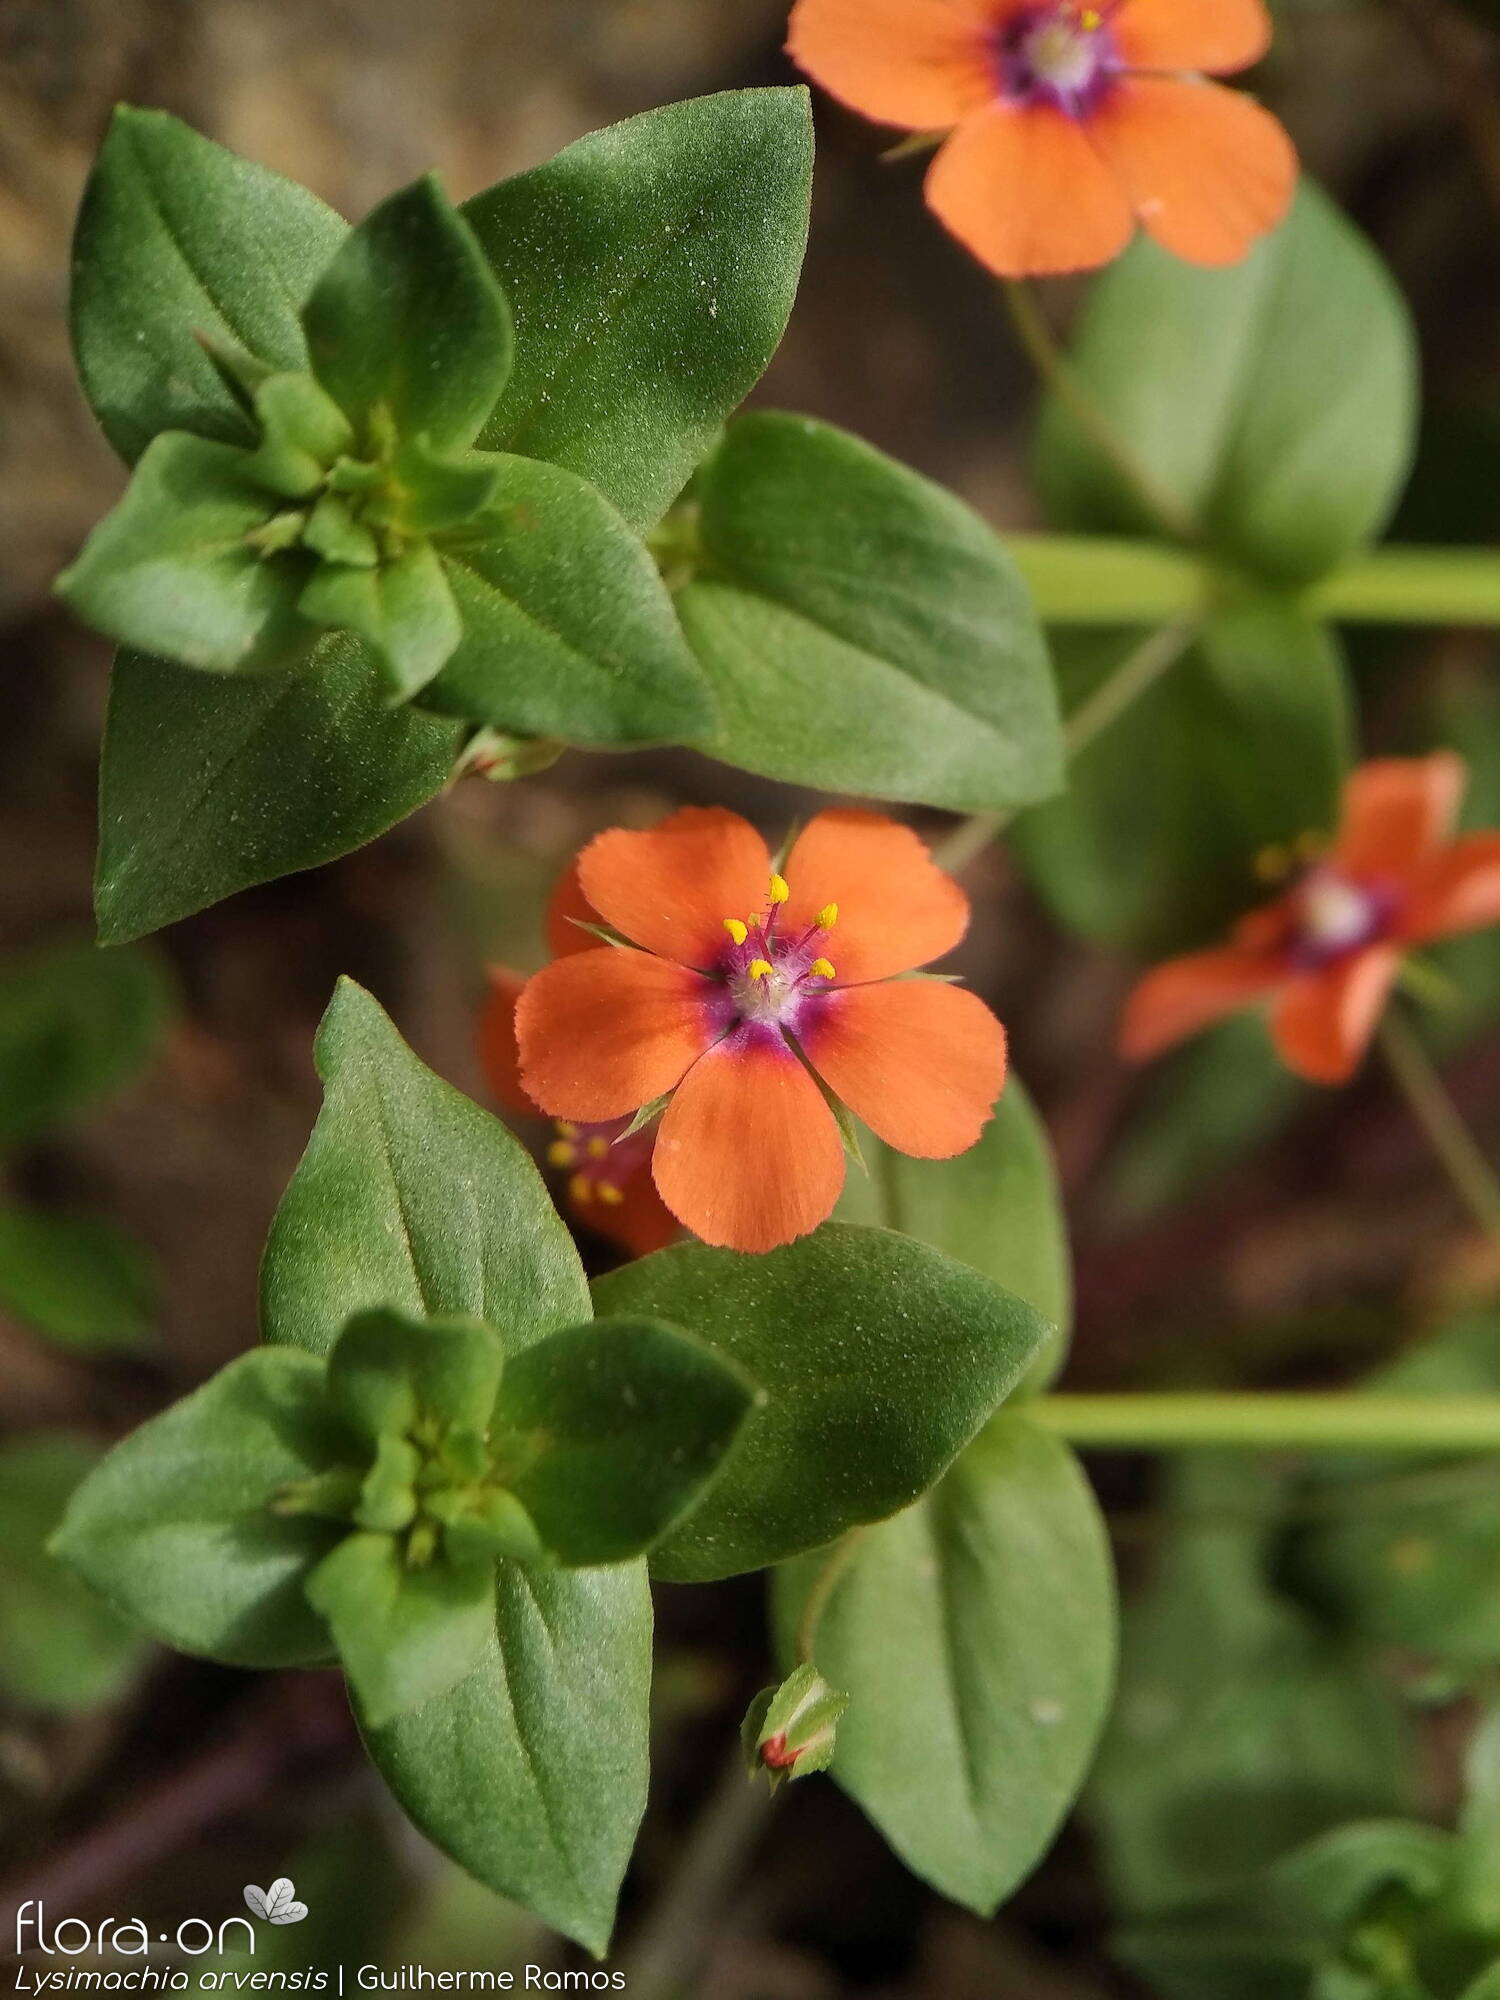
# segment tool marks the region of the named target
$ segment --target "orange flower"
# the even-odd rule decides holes
[[[657,1194],[650,1171],[655,1132],[649,1127],[628,1136],[629,1119],[593,1122],[554,1121],[554,1136],[546,1154],[550,1166],[568,1171],[564,1200],[570,1213],[633,1257],[644,1256],[674,1241],[679,1227]],[[537,1116],[539,1108],[522,1087],[515,1024],[516,1005],[527,981],[506,967],[490,970],[490,992],[478,1026],[478,1054],[487,1079],[497,1099],[510,1111],[526,1116]],[[555,890],[548,913],[548,939],[556,957],[590,949],[595,941],[572,920],[598,921],[584,898],[573,866]]]
[[[950,1157],[975,1143],[1004,1083],[1005,1045],[1002,1027],[976,997],[942,981],[897,978],[952,949],[967,928],[968,900],[911,831],[875,814],[836,810],[815,817],[795,842],[781,875],[757,831],[726,810],[687,808],[648,832],[607,831],[583,850],[578,869],[585,899],[624,941],[565,955],[528,982],[516,1014],[524,1090],[554,1116],[578,1122],[622,1118],[668,1095],[652,1163],[656,1185],[670,1212],[708,1243],[763,1252],[815,1229],[834,1209],[844,1177],[839,1127],[817,1079],[888,1144],[917,1157]]]
[[[1280,123],[1249,98],[1203,79],[1254,64],[1270,44],[1271,24],[1262,0],[896,0],[796,0],[787,45],[793,59],[830,92],[872,119],[914,130],[949,133],[926,178],[926,201],[946,227],[987,266],[1006,278],[1088,269],[1112,261],[1128,244],[1137,221],[1167,250],[1194,264],[1236,263],[1286,212],[1297,176],[1296,155]]]
[[[1457,754],[1442,752],[1420,759],[1372,760],[1353,773],[1345,786],[1341,824],[1330,848],[1287,892],[1239,922],[1228,946],[1171,959],[1144,977],[1128,1000],[1121,1033],[1121,1050],[1129,1059],[1146,1059],[1254,1000],[1271,998],[1270,1028],[1279,1053],[1292,1070],[1311,1081],[1333,1085],[1347,1080],[1365,1052],[1409,946],[1500,922],[1500,832],[1451,837],[1468,772]]]

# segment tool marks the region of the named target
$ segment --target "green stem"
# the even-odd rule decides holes
[[[1001,286],[1007,309],[1018,338],[1041,379],[1064,406],[1083,432],[1170,537],[1187,543],[1198,539],[1197,524],[1171,493],[1160,486],[1082,382],[1060,349],[1032,290],[1021,281],[1007,281]]]
[[[1303,599],[1309,612],[1332,621],[1403,625],[1500,625],[1500,555],[1483,548],[1433,548],[1392,546],[1352,558],[1311,586]]]
[[[1107,1395],[1063,1394],[1042,1396],[1026,1405],[1027,1418],[1080,1447],[1127,1451],[1162,1451],[1230,1447],[1270,1450],[1341,1451],[1451,1455],[1500,1452],[1500,1396],[1351,1393],[1186,1392]]]
[[[1394,1080],[1465,1205],[1480,1228],[1500,1244],[1500,1181],[1446,1090],[1428,1055],[1405,1017],[1394,1007],[1387,1010],[1378,1032],[1378,1045]]]
[[[797,1627],[796,1642],[799,1662],[815,1665],[815,1643],[821,1620],[868,1528],[858,1527],[846,1532],[829,1550],[808,1592]]]
[[[1068,718],[1064,726],[1064,747],[1069,760],[1078,756],[1181,658],[1196,634],[1196,624],[1184,620],[1152,631]],[[1009,823],[1010,812],[972,815],[933,848],[933,859],[950,873],[960,874]]]

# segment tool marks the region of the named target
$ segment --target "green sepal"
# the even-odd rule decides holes
[[[691,1510],[716,1472],[759,1394],[741,1369],[680,1330],[650,1318],[620,1317],[560,1331],[530,1347],[508,1363],[491,1437],[497,1480],[520,1501],[551,1558],[568,1567],[589,1567],[625,1561],[644,1553]]]
[[[166,433],[148,446],[119,505],[92,531],[77,559],[57,580],[55,589],[77,614],[123,644],[196,668],[248,674],[289,666],[309,653],[317,635],[296,613],[311,561],[291,553],[267,560],[250,539],[272,518],[273,502],[251,476],[249,455],[239,449],[180,433]]]
[[[484,1650],[494,1617],[493,1568],[483,1563],[456,1566],[442,1559],[417,1568],[404,1561],[399,1543],[387,1533],[351,1533],[325,1557],[307,1580],[307,1598],[330,1626],[364,1722],[380,1729],[402,1714],[443,1693],[472,1672]]]
[[[384,411],[399,438],[423,433],[440,450],[471,446],[507,382],[511,364],[512,330],[508,303],[470,228],[448,201],[435,177],[429,175],[384,201],[344,240],[310,297],[302,315],[314,372],[368,444]]]
[[[362,1483],[353,1519],[362,1528],[385,1534],[397,1534],[412,1525],[417,1513],[416,1484],[423,1464],[417,1447],[404,1437],[388,1433],[377,1440],[374,1461]]]
[[[361,570],[375,569],[381,558],[380,545],[371,529],[357,518],[348,500],[338,493],[325,491],[317,499],[302,531],[301,541],[327,565],[342,565]],[[313,622],[350,625],[354,629],[363,629],[353,620],[313,609],[312,599],[319,583],[328,576],[327,568],[317,571],[305,594],[304,612]]]
[[[766,1775],[774,1792],[783,1781],[812,1775],[829,1768],[835,1754],[837,1725],[849,1705],[849,1696],[832,1688],[811,1662],[798,1665],[780,1685],[765,1688],[753,1701],[741,1727],[741,1746],[752,1775]]]
[[[381,1309],[357,1313],[342,1332],[328,1360],[328,1392],[332,1405],[358,1434],[375,1443],[386,1435],[407,1434],[419,1428],[436,1434],[453,1425],[484,1432],[490,1421],[505,1362],[502,1344],[494,1329],[468,1318],[421,1319],[392,1310]]]
[[[357,1462],[358,1442],[328,1413],[322,1362],[294,1350],[261,1348],[245,1355],[119,1443],[76,1491],[51,1546],[105,1597],[158,1637],[184,1651],[251,1668],[311,1664],[329,1658],[330,1636],[302,1592],[305,1579],[340,1534],[332,1521],[277,1506],[281,1497],[338,1464]]]
[[[430,544],[418,541],[402,555],[375,568],[349,568],[326,564],[317,570],[302,593],[298,608],[308,622],[347,627],[367,643],[381,664],[389,704],[396,705],[419,693],[438,674],[463,638],[463,625],[444,569]],[[335,496],[326,496],[320,506],[342,506]]]

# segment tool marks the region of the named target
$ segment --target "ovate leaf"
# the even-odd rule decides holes
[[[713,754],[762,774],[823,788],[971,810],[997,810],[1047,797],[1061,782],[1061,744],[1056,699],[1040,629],[1013,563],[989,528],[954,497],[845,433],[803,418],[759,413],[737,420],[693,487],[702,547],[701,574],[678,594],[683,627],[719,698],[724,720]]]
[[[309,364],[298,311],[346,231],[343,220],[297,184],[233,155],[162,111],[117,110],[85,194],[74,247],[72,313],[74,345],[85,392],[110,442],[132,462],[159,431],[183,430],[230,442],[252,443],[254,427],[197,338],[201,333],[245,351],[270,368],[297,371]]]
[[[643,1564],[592,1571],[529,1569],[509,1562],[499,1568],[492,1627],[480,1662],[458,1686],[388,1725],[366,1731],[370,1752],[404,1809],[430,1839],[497,1893],[519,1902],[598,1955],[608,1945],[616,1900],[645,1801],[647,1766],[646,1708],[650,1677],[651,1609]]]
[[[261,1276],[265,1338],[325,1354],[354,1312],[385,1306],[418,1315],[466,1315],[495,1327],[510,1352],[589,1315],[588,1293],[576,1251],[528,1155],[501,1123],[434,1075],[412,1055],[379,1005],[354,982],[342,981],[324,1018],[315,1048],[326,1097],[309,1146],[273,1220]]]
[[[683,1525],[652,1552],[653,1572],[672,1581],[698,1581],[754,1569],[831,1540],[851,1526],[884,1518],[920,1496],[1011,1390],[1045,1337],[1046,1325],[1034,1309],[934,1249],[886,1231],[831,1223],[810,1237],[760,1257],[684,1244],[633,1263],[599,1281],[595,1289],[600,1313],[646,1313],[685,1328],[750,1375],[766,1398],[749,1416],[724,1471]]]
[[[381,406],[401,437],[423,434],[439,450],[470,446],[504,386],[512,361],[509,305],[472,232],[448,201],[435,177],[430,175],[384,201],[346,237],[310,295],[303,318],[314,373],[365,437],[372,411]]]
[[[516,322],[516,363],[505,393],[478,441],[485,447],[564,465],[602,490],[636,530],[649,526],[679,492],[720,424],[758,381],[784,332],[807,239],[813,136],[806,91],[758,88],[656,109],[578,141],[549,162],[472,198],[462,209],[509,295]]]
[[[613,1316],[584,1327],[557,1332],[529,1347],[508,1365],[491,1439],[500,1481],[522,1503],[550,1556],[576,1567],[619,1562],[645,1553],[694,1505],[727,1456],[758,1394],[742,1370],[696,1339],[654,1320]]]
[[[459,737],[455,725],[407,709],[387,709],[380,673],[367,650],[347,634],[323,638],[308,661],[279,675],[232,683],[126,652],[116,661],[105,733],[96,903],[101,940],[114,944],[139,936],[250,886],[334,859],[373,838],[432,797],[448,776]]]
[[[12,959],[0,967],[0,1144],[14,1144],[30,1138],[126,1085],[145,1067],[158,1046],[170,1009],[170,994],[160,966],[147,951],[106,953],[85,940],[68,940]]]
[[[263,1668],[326,1661],[332,1648],[327,1629],[304,1597],[305,1578],[342,1532],[335,1522],[274,1511],[284,1488],[354,1458],[354,1441],[324,1408],[322,1364],[312,1356],[289,1350],[258,1349],[234,1361],[199,1389],[126,1437],[76,1491],[51,1546],[110,1602],[177,1649],[240,1665]]]
[[[712,729],[715,711],[708,685],[683,640],[660,576],[641,544],[602,496],[571,472],[515,456],[499,456],[499,495],[488,513],[444,547],[443,568],[463,622],[463,635],[444,670],[423,695],[423,705],[512,733],[602,746],[700,738]]]
[[[1322,192],[1305,178],[1288,220],[1234,268],[1209,270],[1182,263],[1144,237],[1093,287],[1071,356],[1080,377],[1152,480],[1198,522],[1217,550],[1268,577],[1298,582],[1319,574],[1378,533],[1391,512],[1410,464],[1415,430],[1416,350],[1410,319],[1395,283],[1370,245]],[[1056,525],[1102,532],[1157,532],[1155,523],[1058,400],[1048,404],[1041,431],[1037,477]]]
[[[57,1345],[85,1354],[137,1351],[150,1337],[155,1287],[152,1260],[135,1240],[104,1220],[12,1206],[0,1210],[0,1308],[47,1337]]]
[[[917,1506],[865,1534],[844,1566],[809,1637],[819,1672],[849,1696],[832,1763],[833,1776],[866,1811],[911,1868],[950,1898],[988,1916],[1041,1859],[1084,1779],[1111,1694],[1114,1652],[1113,1578],[1107,1535],[1083,1473],[1064,1445],[1004,1412]],[[808,1594],[827,1558],[807,1557],[777,1575],[776,1614],[784,1654],[791,1655]]]

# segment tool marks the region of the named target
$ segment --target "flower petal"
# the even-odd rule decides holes
[[[1145,975],[1128,996],[1118,1040],[1121,1054],[1133,1062],[1149,1059],[1271,991],[1287,978],[1285,963],[1273,955],[1226,947],[1192,953],[1166,961]]]
[[[1344,787],[1340,824],[1330,857],[1334,865],[1349,874],[1406,880],[1451,837],[1467,781],[1467,764],[1454,752],[1442,751],[1423,758],[1385,758],[1368,761],[1351,774]]]
[[[724,809],[686,807],[647,831],[614,829],[600,835],[584,849],[578,861],[582,893],[607,924],[646,949],[685,965],[706,967],[715,962],[725,942],[724,918],[745,918],[765,907],[771,864],[769,852],[759,833],[739,815]]]
[[[690,970],[643,952],[607,945],[556,961],[528,981],[515,1011],[523,1090],[549,1115],[583,1122],[623,1117],[671,1089],[722,1029],[716,1014],[718,990]]]
[[[488,972],[489,992],[479,1018],[476,1039],[477,1055],[490,1090],[503,1108],[519,1114],[538,1116],[538,1108],[521,1087],[519,1054],[515,1024],[516,1005],[527,982],[523,976],[503,967],[491,967]]]
[[[1310,1082],[1333,1085],[1347,1081],[1359,1064],[1372,1037],[1400,965],[1399,948],[1381,944],[1361,951],[1329,967],[1294,978],[1273,1009],[1270,1024],[1273,1041],[1288,1067]]]
[[[597,948],[599,940],[580,925],[585,924],[599,925],[601,918],[584,893],[580,877],[580,857],[575,857],[554,887],[546,911],[546,935],[553,958],[558,958]]]
[[[568,1196],[568,1208],[581,1221],[620,1248],[630,1257],[643,1257],[672,1243],[681,1232],[677,1221],[667,1209],[655,1187],[649,1160],[644,1160],[618,1184],[619,1200],[610,1202],[597,1189],[587,1201],[578,1200],[570,1188]]]
[[[1433,858],[1412,883],[1411,898],[1401,917],[1402,935],[1413,940],[1434,939],[1500,923],[1500,833],[1477,833],[1461,839]]]
[[[938,981],[903,979],[834,992],[807,1013],[799,1035],[808,1058],[835,1095],[881,1139],[903,1153],[923,1158],[950,1158],[976,1144],[1000,1094],[1006,1073],[1006,1036],[1000,1022],[974,993]]]
[[[1166,250],[1192,263],[1216,267],[1241,261],[1256,240],[1283,219],[1295,188],[1299,164],[1290,140],[1277,120],[1244,94],[1199,80],[1134,77],[1123,79],[1090,116],[1089,131],[1102,156],[1120,176],[1143,226]]]
[[[968,116],[939,151],[925,181],[925,199],[946,228],[987,267],[1004,278],[1052,274],[1094,268],[1110,261],[1128,245],[1134,226],[1130,204],[1118,174],[1102,160],[1077,120],[1049,105],[1017,106],[999,103]]]
[[[889,0],[800,0],[792,10],[786,47],[794,62],[825,89],[870,119],[916,130],[945,129],[994,96],[999,84],[988,53],[988,39],[1007,13],[1019,10],[1020,0]]]
[[[836,1122],[812,1077],[777,1032],[746,1027],[725,1038],[696,1063],[678,1089],[663,1119],[653,1157],[655,1183],[670,1212],[705,1242],[743,1251],[764,1252],[812,1231],[832,1213],[844,1181],[844,1156]]]
[[[969,901],[961,887],[934,860],[916,832],[881,814],[841,808],[815,816],[796,839],[784,866],[790,894],[781,917],[782,935],[794,935],[812,925],[825,906],[836,903],[839,915],[826,943],[841,986],[877,980],[922,966],[952,950],[964,936],[969,923]]]
[[[1109,17],[1109,27],[1124,64],[1131,69],[1180,70],[1225,74],[1248,67],[1263,57],[1272,39],[1272,21],[1263,0],[1125,0]]]

